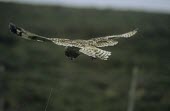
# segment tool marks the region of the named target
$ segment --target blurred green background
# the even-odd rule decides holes
[[[169,111],[170,107],[170,24],[170,15],[166,14],[157,14],[141,12],[111,10],[107,9],[99,10],[93,8],[89,9],[68,8],[59,6],[44,6],[28,5],[9,3],[4,3],[0,2],[0,110],[5,111],[40,111],[45,110],[45,107],[51,88],[53,88],[52,94],[47,111],[124,111],[127,109],[128,105],[129,92],[133,69],[136,67],[138,68],[138,75],[136,92],[135,111]],[[49,37],[56,37],[74,39],[87,39],[95,37],[124,33],[132,30],[138,28],[139,30],[138,34],[131,38],[127,39],[120,39],[119,44],[114,47],[103,48],[112,52],[112,55],[108,61],[96,60],[92,61],[88,56],[82,55],[74,61],[70,61],[67,57],[64,56],[64,48],[53,44],[29,41],[18,38],[9,32],[8,25],[11,21],[12,22],[32,32]]]

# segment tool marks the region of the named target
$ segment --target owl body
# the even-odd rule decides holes
[[[114,45],[118,44],[117,38],[128,38],[136,34],[137,32],[137,30],[130,31],[130,32],[118,35],[107,36],[103,37],[94,38],[87,40],[83,40],[77,39],[79,40],[74,40],[59,38],[51,38],[40,36],[38,35],[25,30],[25,29],[18,27],[15,25],[11,23],[10,22],[9,27],[11,32],[15,34],[19,37],[30,40],[38,41],[43,42],[51,42],[57,45],[65,46],[66,47],[65,54],[68,57],[72,60],[72,59],[76,58],[82,53],[89,56],[93,58],[98,58],[102,60],[107,60],[111,54],[111,52],[105,50],[99,49],[102,47],[114,46]]]

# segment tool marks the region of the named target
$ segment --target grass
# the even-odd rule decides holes
[[[0,70],[1,98],[3,98],[8,105],[7,109],[15,111],[15,110],[34,111],[43,110],[47,100],[51,88],[54,88],[48,109],[48,111],[88,111],[114,111],[124,111],[127,107],[128,92],[130,84],[132,70],[135,66],[139,68],[139,79],[137,89],[137,98],[135,110],[142,111],[148,111],[152,110],[157,111],[168,111],[170,100],[169,94],[170,90],[169,86],[170,82],[169,68],[170,64],[169,59],[170,54],[169,50],[170,44],[170,31],[170,15],[123,11],[106,10],[86,9],[68,8],[57,6],[37,6],[7,3],[0,3],[0,52]],[[135,37],[127,39],[120,39],[118,46],[106,48],[104,49],[111,51],[112,55],[108,61],[103,61],[99,60],[93,61],[86,56],[82,55],[74,61],[68,60],[64,55],[64,48],[50,44],[24,40],[16,37],[9,32],[8,27],[9,22],[12,22],[28,30],[44,36],[53,37],[57,37],[75,39],[88,39],[94,37],[125,33],[138,27],[139,32]]]

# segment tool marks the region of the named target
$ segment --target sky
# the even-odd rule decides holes
[[[40,4],[57,5],[61,5],[75,7],[84,7],[84,8],[88,7],[92,7],[102,9],[109,8],[125,10],[136,10],[152,12],[156,12],[169,13],[170,15],[170,0],[0,0],[1,1],[9,2],[7,1],[14,2],[19,2],[23,3]]]

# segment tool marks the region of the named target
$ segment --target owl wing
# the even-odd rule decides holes
[[[118,41],[111,39],[107,40],[95,41],[93,44],[93,46],[98,47],[102,47],[113,46],[118,44]]]
[[[53,41],[49,40],[50,39],[42,36],[40,36],[38,35],[25,30],[26,29],[20,28],[22,27],[17,27],[17,26],[11,23],[10,22],[9,27],[10,31],[14,34],[20,37],[25,39],[38,41],[45,42],[51,42]]]
[[[57,45],[66,46],[71,46],[69,47],[75,46],[73,47],[78,47],[81,46],[77,43],[76,43],[69,39],[55,38],[49,38],[38,35],[25,30],[25,29],[18,27],[15,25],[11,23],[9,25],[10,31],[20,37],[25,39],[37,41],[44,42],[51,42]]]
[[[119,42],[114,39],[121,38],[127,38],[131,37],[137,33],[137,29],[134,30],[123,34],[117,35],[108,36],[102,37],[94,38],[87,40],[89,41],[93,41],[93,45],[97,47],[100,47],[113,46],[117,44],[119,44],[117,43]]]
[[[99,58],[103,60],[107,60],[111,54],[111,52],[100,49],[92,46],[86,46],[88,47],[84,47],[79,50],[81,52],[85,54],[94,58]]]

